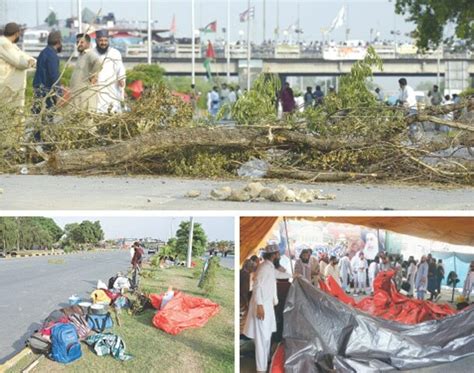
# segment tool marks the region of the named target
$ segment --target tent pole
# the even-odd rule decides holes
[[[291,275],[293,276],[294,272],[292,259],[291,257],[291,253],[289,237],[288,232],[287,220],[285,216],[284,218],[285,232],[286,236],[287,244],[290,260]]]

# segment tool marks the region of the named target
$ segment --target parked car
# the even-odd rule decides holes
[[[149,248],[147,252],[149,254],[156,254],[156,249],[152,248]]]

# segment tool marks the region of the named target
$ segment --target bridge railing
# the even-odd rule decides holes
[[[270,46],[268,45],[253,45],[251,52],[251,59],[292,59],[296,60],[313,59],[323,59],[323,52],[321,47],[289,45]],[[396,52],[392,45],[385,48],[378,47],[376,51],[382,59],[398,59],[402,60],[409,59],[429,60],[444,59],[451,59],[474,60],[474,54],[469,51],[459,51],[439,50],[423,54],[409,53],[405,53],[408,51],[398,50]],[[185,44],[165,44],[167,45],[153,44],[153,58],[166,58],[191,59],[191,45]],[[119,49],[123,57],[129,59],[143,59],[147,57],[147,48],[146,44],[140,44],[138,45],[127,45]],[[247,55],[247,46],[244,44],[235,44],[230,46],[230,53],[231,59],[246,59]],[[36,58],[47,45],[30,44],[24,44],[24,51]],[[71,43],[64,43],[61,58],[67,58],[76,48],[75,44]],[[196,58],[204,58],[207,46],[197,44],[195,47]],[[225,47],[220,46],[216,46],[215,51],[217,59],[225,59],[227,56]]]

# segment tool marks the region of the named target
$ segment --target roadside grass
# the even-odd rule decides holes
[[[170,285],[193,296],[206,297],[217,303],[221,306],[219,313],[211,319],[203,328],[189,329],[176,336],[169,335],[153,326],[152,320],[156,310],[148,310],[137,316],[131,316],[124,310],[120,315],[122,326],[114,325],[112,332],[122,337],[126,345],[126,352],[134,356],[132,360],[125,362],[116,361],[111,356],[99,357],[93,353],[85,343],[81,343],[83,355],[81,359],[68,365],[63,365],[44,358],[31,372],[112,372],[116,373],[123,372],[217,372],[234,372],[234,271],[220,267],[218,274],[218,285],[212,294],[206,296],[202,290],[197,287],[198,280],[193,274],[193,270],[179,267],[175,268],[153,270],[147,278],[141,278],[141,287],[146,291],[161,293],[167,290]],[[19,372],[35,359],[36,355],[30,355],[7,372],[14,373]],[[115,324],[115,318],[112,314]]]

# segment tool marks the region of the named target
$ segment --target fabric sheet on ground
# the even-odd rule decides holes
[[[154,308],[158,310],[153,319],[153,324],[158,328],[170,334],[174,335],[178,334],[184,330],[191,328],[201,327],[205,325],[212,316],[216,315],[219,311],[220,306],[208,299],[190,296],[181,292],[176,291],[173,298],[167,303],[163,309],[160,309],[162,299],[164,294],[160,295],[156,294],[150,294],[149,298]]]
[[[328,371],[332,369],[343,372],[376,372],[427,367],[449,362],[465,357],[474,355],[474,308],[470,307],[464,311],[442,319],[409,325],[374,317],[353,307],[314,287],[303,279],[296,279],[288,294],[284,315],[285,361],[285,371],[289,373]]]
[[[324,291],[345,303],[370,314],[384,319],[396,321],[405,324],[416,324],[421,322],[440,319],[454,314],[458,311],[456,311],[446,304],[437,304],[429,301],[425,301],[409,298],[399,293],[392,279],[396,274],[394,270],[380,272],[374,280],[374,296],[366,297],[358,302],[353,298],[346,294],[336,281],[330,275],[325,282],[320,282],[320,288]]]

